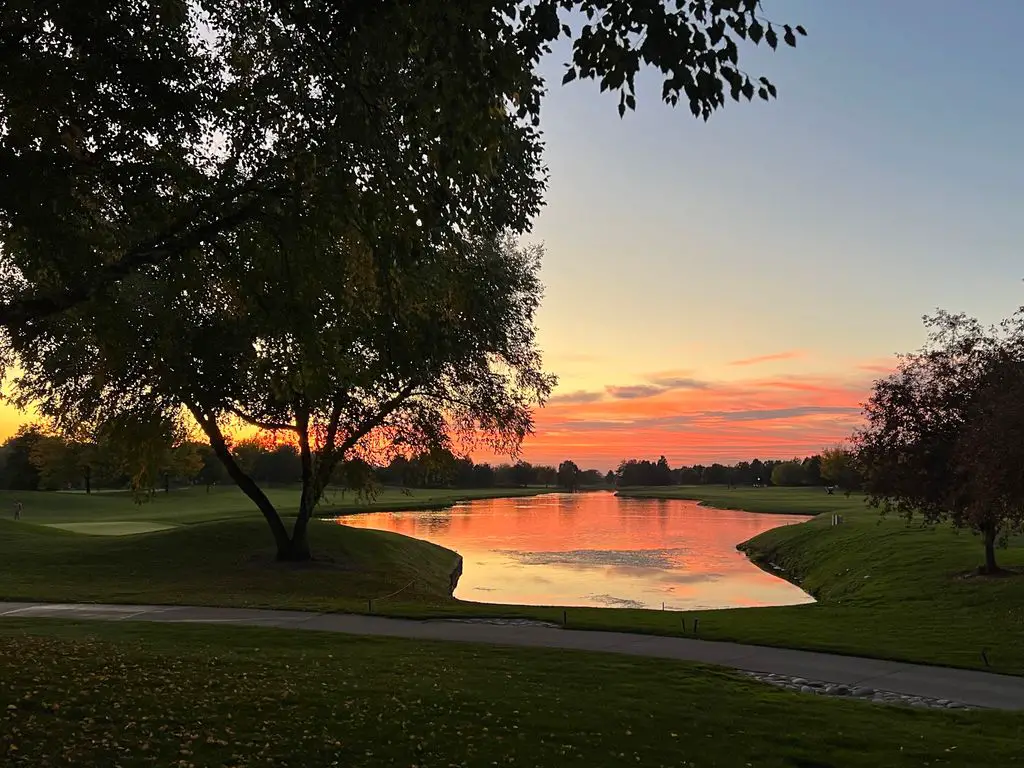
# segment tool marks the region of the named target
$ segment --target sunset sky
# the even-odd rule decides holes
[[[780,90],[777,102],[730,105],[706,124],[659,103],[660,80],[650,74],[639,82],[638,111],[618,120],[615,99],[588,82],[559,87],[566,51],[557,51],[545,62],[552,88],[542,113],[551,178],[547,207],[529,239],[546,244],[546,298],[538,322],[547,367],[561,378],[556,396],[537,416],[537,434],[525,445],[524,458],[541,463],[568,459],[607,470],[622,458],[667,456],[672,464],[805,455],[849,435],[872,380],[891,366],[894,352],[914,350],[924,340],[920,316],[938,307],[966,311],[992,322],[1024,304],[1020,247],[1024,238],[1024,154],[1020,140],[1024,103],[1018,92],[1024,7],[1020,0],[987,0],[970,4],[948,0],[763,0],[766,17],[805,25],[809,34],[796,50],[754,51],[741,63],[750,74],[768,74]],[[0,435],[13,431],[20,415],[0,410]]]

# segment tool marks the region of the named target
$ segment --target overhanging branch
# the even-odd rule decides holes
[[[189,228],[194,216],[187,220],[179,219],[167,232],[139,243],[124,253],[118,261],[97,268],[88,276],[56,293],[31,295],[0,304],[0,326],[11,328],[23,327],[68,310],[98,296],[112,284],[137,272],[144,267],[161,264],[245,220],[267,195],[274,191],[275,187],[269,187],[232,212],[218,217],[201,225]],[[247,190],[239,190],[233,197],[238,197],[247,194]]]

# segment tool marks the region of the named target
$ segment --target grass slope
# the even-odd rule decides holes
[[[314,552],[322,562],[301,566],[274,563],[271,538],[264,522],[258,519],[202,523],[131,536],[86,536],[42,526],[0,520],[0,599],[54,601],[134,602],[293,608],[315,610],[366,610],[368,600],[402,590],[400,599],[416,602],[443,602],[449,600],[450,576],[458,561],[455,553],[433,544],[392,533],[352,528],[318,520],[312,530]]]
[[[794,694],[743,680],[736,675],[685,664],[608,655],[466,646],[244,628],[128,624],[84,625],[46,620],[3,620],[0,629],[0,761],[7,766],[181,766],[326,766],[446,768],[450,766],[695,766],[779,768],[847,768],[1021,765],[1024,721],[1015,714],[911,710]]]

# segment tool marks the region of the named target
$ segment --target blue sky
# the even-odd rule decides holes
[[[769,74],[780,90],[777,102],[731,105],[706,124],[658,103],[656,78],[645,78],[637,113],[618,120],[615,99],[586,83],[558,87],[561,57],[556,53],[545,63],[554,83],[543,114],[552,178],[547,208],[535,231],[547,246],[547,300],[540,326],[549,358],[612,352],[646,370],[672,355],[701,364],[795,347],[814,349],[823,359],[885,355],[920,343],[920,315],[938,305],[994,318],[1010,312],[1021,302],[1024,272],[1015,258],[1024,230],[1020,207],[1024,190],[1019,133],[1024,121],[1024,101],[1017,95],[1018,31],[1024,27],[1024,3],[994,0],[968,4],[916,0],[849,2],[778,0],[764,3],[767,17],[803,24],[810,32],[796,50],[757,50],[744,61],[749,72]]]

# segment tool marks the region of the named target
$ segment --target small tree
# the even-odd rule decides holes
[[[196,475],[196,481],[204,485],[208,494],[211,486],[231,481],[222,462],[218,458],[210,446],[205,444],[197,444],[196,448],[200,463],[200,468]]]
[[[822,480],[821,467],[822,456],[818,455],[813,455],[803,459],[802,464],[804,477],[803,482],[805,485],[814,486],[820,485]]]
[[[996,367],[987,377],[974,399],[965,424],[953,453],[953,472],[958,493],[953,509],[954,521],[981,534],[985,548],[985,572],[992,573],[998,570],[995,552],[997,542],[1005,543],[1011,533],[1020,532],[1024,523],[1024,395],[1024,368],[1020,362],[1007,362]]]
[[[580,471],[579,467],[571,460],[566,460],[561,463],[558,468],[558,486],[574,493],[579,488]]]
[[[795,460],[777,463],[773,466],[771,474],[771,481],[774,486],[798,486],[804,483],[805,475],[802,463],[798,460],[794,459]]]
[[[535,474],[533,466],[528,462],[520,460],[512,467],[512,480],[516,487],[527,487],[535,478]]]
[[[948,520],[957,528],[968,528],[982,535],[985,548],[984,573],[997,571],[995,548],[998,540],[1020,525],[1024,487],[1014,473],[1020,473],[1017,445],[1023,436],[1014,398],[1020,390],[1020,368],[1024,354],[1024,311],[996,327],[983,327],[975,318],[942,312],[924,319],[930,331],[928,341],[919,352],[903,356],[895,373],[877,382],[865,409],[867,425],[854,436],[858,459],[863,468],[870,503],[910,519],[919,514],[927,523]]]
[[[30,460],[39,472],[39,489],[44,490],[62,490],[76,485],[83,480],[82,464],[80,458],[82,454],[82,445],[55,434],[41,434],[31,447]]]
[[[38,468],[32,460],[33,449],[44,437],[38,426],[32,425],[22,425],[14,436],[5,441],[5,465],[3,474],[6,488],[12,490],[38,490],[40,481],[40,473]]]
[[[557,483],[557,471],[556,467],[548,465],[538,465],[534,467],[534,479],[539,484],[548,487]]]
[[[820,476],[826,483],[839,488],[849,493],[860,488],[862,484],[862,480],[857,468],[857,458],[853,451],[847,446],[838,445],[823,450],[820,459]]]

